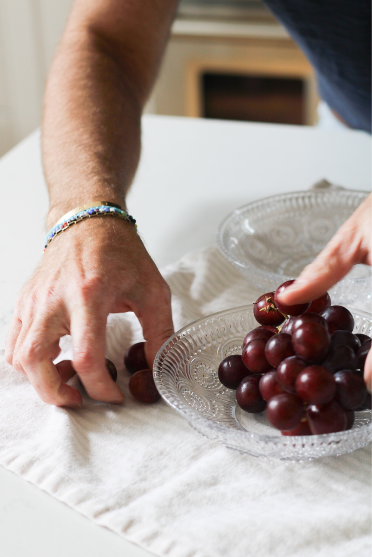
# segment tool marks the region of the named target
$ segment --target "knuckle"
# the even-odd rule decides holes
[[[83,302],[91,300],[92,296],[103,291],[105,288],[105,281],[103,277],[95,274],[86,278],[79,283],[78,287],[80,292],[80,296]]]
[[[73,366],[76,371],[80,374],[84,374],[88,373],[92,370],[96,363],[96,359],[93,354],[89,351],[85,350],[82,350],[74,353],[73,362]]]
[[[44,348],[39,338],[32,337],[34,338],[26,338],[23,343],[19,350],[19,360],[22,366],[26,366],[42,359]]]
[[[153,293],[161,303],[170,304],[171,298],[171,291],[169,285],[163,280],[157,284],[155,285]]]

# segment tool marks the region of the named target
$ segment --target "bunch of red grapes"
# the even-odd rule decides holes
[[[353,334],[354,319],[348,308],[332,304],[328,293],[310,303],[288,306],[278,301],[278,295],[295,281],[290,280],[279,286],[276,291],[261,295],[254,305],[254,315],[260,326],[249,332],[243,341],[242,354],[229,356],[222,361],[218,369],[219,379],[224,386],[236,390],[236,399],[239,406],[247,412],[258,413],[266,410],[268,421],[284,435],[305,435],[330,433],[351,429],[354,422],[355,410],[371,409],[371,396],[367,391],[363,378],[364,364],[371,345],[371,338],[363,334]]]

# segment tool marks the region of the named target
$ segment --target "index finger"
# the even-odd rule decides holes
[[[46,323],[43,328],[35,324],[29,330],[26,334],[21,346],[19,360],[27,376],[38,395],[44,402],[58,406],[63,406],[75,408],[81,406],[82,399],[80,393],[75,389],[68,385],[64,384],[61,377],[52,361],[59,352],[59,334],[57,339],[49,334],[53,327],[48,327]]]

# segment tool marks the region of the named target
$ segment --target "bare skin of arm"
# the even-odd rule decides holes
[[[42,134],[43,163],[50,199],[47,228],[51,228],[64,214],[78,206],[97,200],[110,201],[125,207],[125,197],[137,167],[140,151],[140,119],[143,108],[155,80],[177,4],[176,0],[76,0],[49,76],[46,90]],[[130,224],[116,218],[103,217],[83,221],[56,237],[48,247],[38,267],[20,294],[6,346],[6,360],[20,372],[26,374],[41,399],[51,405],[76,407],[82,404],[80,392],[65,383],[67,377],[59,373],[53,361],[59,353],[59,339],[66,334],[71,334],[73,347],[73,365],[90,396],[97,400],[121,403],[124,397],[105,369],[105,332],[108,313],[134,311],[140,321],[146,341],[146,354],[150,366],[158,349],[173,332],[169,289],[144,247],[139,236]]]
[[[372,266],[372,195],[371,193],[347,221],[343,225],[325,248],[312,263],[305,268],[293,285],[280,295],[281,300],[285,303],[290,305],[309,301],[315,299],[323,294],[346,275],[355,264],[362,263]],[[372,350],[370,350],[365,365],[364,379],[370,392],[372,391]]]

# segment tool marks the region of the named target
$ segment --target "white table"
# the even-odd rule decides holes
[[[137,219],[140,231],[151,255],[160,267],[172,262],[189,251],[214,244],[216,228],[225,215],[235,208],[256,199],[274,194],[304,189],[323,178],[348,188],[370,191],[371,185],[371,138],[365,133],[350,131],[324,131],[304,127],[252,124],[147,116],[143,122],[143,149],[140,167],[128,199],[129,212]],[[85,554],[94,557],[111,556],[143,557],[150,554],[96,525],[35,487],[0,467],[0,557],[80,557]],[[41,257],[44,237],[44,220],[48,201],[40,160],[39,133],[35,132],[0,160],[0,181],[2,208],[0,223],[0,250],[2,257],[0,271],[0,347],[4,344],[17,293]]]

